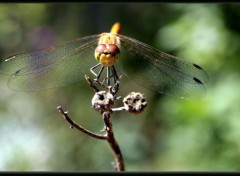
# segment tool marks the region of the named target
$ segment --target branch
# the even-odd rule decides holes
[[[57,107],[57,108],[62,115],[65,120],[71,125],[70,128],[75,128],[90,136],[98,139],[107,140],[107,137],[105,135],[101,135],[93,133],[90,131],[85,129],[77,124],[68,116],[67,112],[64,112],[61,106]]]
[[[104,114],[103,112],[103,117],[105,125],[106,129],[105,127],[107,134],[107,140],[111,147],[114,153],[115,157],[115,169],[118,171],[123,171],[125,170],[124,165],[123,156],[122,156],[120,148],[116,140],[115,140],[112,128],[112,124],[110,116],[110,112],[105,112]]]
[[[116,140],[115,140],[112,128],[111,116],[109,115],[112,113],[108,112],[103,113],[103,119],[105,124],[105,128],[106,134],[104,135],[100,135],[93,133],[90,131],[85,129],[77,124],[68,116],[67,112],[64,112],[61,106],[57,107],[57,108],[65,120],[71,125],[70,128],[76,128],[82,132],[90,136],[98,139],[107,140],[113,151],[115,156],[115,169],[118,171],[124,171],[124,165],[123,158],[121,153],[120,148]]]
[[[124,107],[112,109],[113,104],[114,106],[114,101],[118,99],[115,96],[118,90],[119,86],[119,80],[121,77],[117,80],[113,87],[109,86],[107,87],[99,82],[100,81],[96,79],[94,83],[87,75],[85,75],[85,79],[86,79],[90,87],[92,87],[96,93],[95,94],[92,100],[92,106],[95,110],[99,111],[102,115],[103,119],[105,125],[103,130],[107,133],[103,135],[96,134],[90,131],[85,129],[77,124],[68,116],[67,112],[64,112],[61,106],[57,107],[57,108],[65,120],[69,123],[71,128],[76,128],[82,132],[88,135],[97,139],[107,140],[111,148],[114,153],[115,159],[115,169],[118,171],[125,171],[123,157],[121,153],[120,147],[115,139],[112,127],[111,117],[111,113],[114,111],[128,110]],[[97,83],[102,87],[108,90],[108,92],[104,91],[99,91],[95,84]]]
[[[99,92],[99,90],[91,80],[86,74],[85,77],[85,78],[89,85],[89,86],[93,88],[95,92]]]

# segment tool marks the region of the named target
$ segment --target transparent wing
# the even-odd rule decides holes
[[[170,55],[162,52],[144,43],[129,37],[121,35],[117,35],[120,39],[121,43],[121,57],[118,63],[116,64],[122,72],[125,75],[140,85],[149,89],[154,90],[160,93],[164,93],[175,96],[181,98],[189,98],[201,96],[206,94],[206,89],[204,85],[208,80],[208,75],[204,69],[197,65],[183,60],[179,58]]]
[[[57,47],[46,49],[41,50],[33,52],[21,54],[10,57],[3,62],[0,66],[0,73],[10,75],[8,83],[9,88],[15,90],[34,91],[67,85],[75,82],[85,77],[83,75],[88,73],[90,67],[97,63],[94,58],[94,50],[98,43],[99,35],[93,35],[82,38],[77,39]]]

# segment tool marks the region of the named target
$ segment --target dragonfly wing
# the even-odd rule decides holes
[[[0,73],[6,74],[10,76],[8,83],[9,88],[15,90],[34,91],[67,85],[75,82],[83,78],[83,75],[87,73],[94,62],[96,63],[94,56],[94,50],[98,43],[99,35],[94,35],[75,40],[54,48],[45,49],[29,53],[21,54],[11,57],[5,60],[0,66]]]
[[[160,93],[165,93],[176,97],[185,98],[189,98],[201,96],[206,93],[206,89],[204,85],[208,80],[208,73],[199,66],[195,64],[185,61],[181,59],[162,52],[144,43],[129,37],[121,35],[118,35],[120,39],[121,43],[121,58],[117,65],[122,71],[122,73],[137,83],[149,89],[154,90]]]

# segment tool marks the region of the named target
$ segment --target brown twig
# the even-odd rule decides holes
[[[96,134],[86,129],[85,129],[79,125],[74,122],[68,115],[66,111],[65,113],[60,105],[58,108],[57,106],[57,108],[62,115],[65,120],[70,123],[71,127],[70,125],[70,128],[75,128],[92,137],[99,139],[107,140],[108,137],[104,136],[106,135],[102,135]]]
[[[124,163],[120,148],[116,140],[115,139],[112,127],[111,117],[111,113],[113,112],[111,108],[112,102],[116,98],[112,98],[114,99],[110,101],[104,101],[101,99],[106,98],[106,100],[110,100],[108,96],[104,96],[104,91],[99,92],[99,90],[96,86],[94,82],[86,75],[85,74],[85,79],[86,79],[90,87],[92,87],[96,93],[95,95],[97,95],[94,100],[95,100],[96,106],[92,106],[98,111],[102,114],[103,120],[105,125],[104,130],[107,133],[103,135],[96,134],[90,131],[85,129],[77,124],[68,116],[67,112],[64,112],[62,108],[60,106],[58,107],[57,108],[65,120],[69,123],[71,128],[76,128],[86,134],[92,137],[99,139],[107,140],[111,148],[114,153],[115,159],[115,169],[118,171],[123,171],[125,170],[124,165]],[[112,88],[111,86],[107,87],[102,84],[101,85],[97,79],[96,83],[108,90],[108,93],[112,95],[110,98],[115,96],[118,90],[119,85],[119,79]],[[114,111],[118,111],[121,109],[117,109]]]
[[[90,136],[98,139],[107,140],[110,145],[112,150],[113,150],[115,157],[115,169],[118,171],[124,171],[124,165],[123,158],[121,152],[121,151],[117,142],[115,139],[114,134],[112,128],[112,124],[110,116],[111,112],[104,112],[102,116],[105,124],[105,128],[103,129],[107,132],[106,133],[105,135],[100,135],[93,133],[90,131],[85,129],[77,124],[68,116],[67,112],[64,112],[61,106],[57,107],[57,108],[63,117],[71,126],[69,127],[74,128],[75,128]]]
[[[99,92],[99,90],[91,80],[86,74],[85,77],[85,78],[89,85],[89,86],[93,88],[95,92]]]
[[[124,163],[120,148],[116,140],[115,139],[114,134],[112,128],[111,116],[109,115],[112,113],[108,112],[104,112],[106,113],[103,113],[103,117],[106,127],[107,136],[107,140],[111,147],[114,153],[115,157],[115,169],[118,171],[124,171],[125,169],[124,167]]]

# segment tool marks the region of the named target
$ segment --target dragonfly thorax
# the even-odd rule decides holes
[[[98,62],[99,62],[104,66],[111,66],[115,64],[115,63],[119,58],[120,54],[120,50],[118,46],[114,44],[101,44],[97,46],[95,50],[95,57]]]

